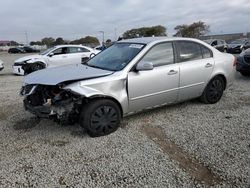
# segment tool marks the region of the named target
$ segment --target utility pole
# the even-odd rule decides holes
[[[28,38],[28,34],[26,30],[25,32],[26,44],[27,46],[29,43]]]
[[[113,29],[115,30],[115,41],[117,41],[117,28]]]
[[[102,38],[103,46],[105,41],[104,35],[105,35],[104,31],[100,31],[98,32],[102,33]]]

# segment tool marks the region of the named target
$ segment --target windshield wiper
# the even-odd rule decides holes
[[[89,65],[87,62],[86,64],[87,66],[100,69],[104,70],[113,71],[117,71],[115,70],[110,69],[102,67],[101,67],[94,65]]]

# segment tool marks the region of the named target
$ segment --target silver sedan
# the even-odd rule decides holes
[[[24,84],[20,93],[24,96],[24,103],[25,109],[40,117],[53,118],[65,123],[79,123],[92,136],[100,136],[109,134],[115,131],[119,126],[122,117],[144,110],[179,102],[195,98],[200,98],[205,104],[212,104],[218,102],[221,98],[225,89],[232,84],[234,77],[236,60],[232,55],[219,52],[219,51],[207,44],[199,40],[186,38],[142,38],[126,40],[118,42],[94,57],[84,64],[71,65],[67,66],[38,71],[25,77]]]

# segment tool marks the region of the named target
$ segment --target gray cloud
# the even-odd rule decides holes
[[[210,25],[211,33],[222,33],[243,32],[250,31],[250,23],[248,20],[250,17],[250,0],[221,0],[216,2],[209,0],[184,0],[174,2],[170,0],[110,0],[100,1],[94,0],[90,1],[84,0],[42,0],[38,1],[18,0],[0,1],[0,40],[6,39],[8,40],[13,39],[21,42],[25,41],[25,31],[28,31],[29,40],[39,40],[43,37],[47,36],[58,37],[60,36],[70,40],[88,35],[93,35],[101,39],[100,29],[105,31],[106,38],[114,39],[116,27],[117,31],[117,36],[127,30],[136,27],[157,25],[160,24],[166,27],[170,35],[174,33],[174,26],[181,24],[189,24],[195,21],[203,20]]]

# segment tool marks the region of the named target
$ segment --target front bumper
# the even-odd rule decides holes
[[[15,66],[17,65],[13,65],[12,68],[14,74],[20,75],[24,75],[25,73],[21,65]]]
[[[45,106],[34,106],[29,103],[27,99],[24,99],[23,103],[24,105],[25,110],[28,111],[33,114],[37,116],[37,117],[44,118],[52,118],[50,117],[54,115],[52,114],[51,113],[51,109],[49,107]]]

